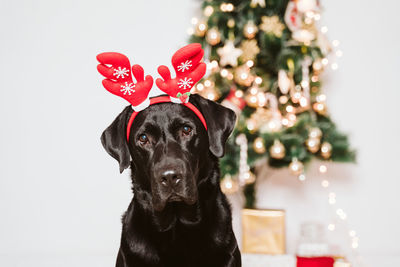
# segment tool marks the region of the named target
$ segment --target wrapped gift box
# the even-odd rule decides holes
[[[333,267],[334,265],[334,258],[332,257],[302,257],[298,256],[297,259],[297,267]]]
[[[244,209],[242,211],[242,251],[245,253],[254,253],[271,254],[273,255],[285,253],[285,212],[282,210],[266,210]]]

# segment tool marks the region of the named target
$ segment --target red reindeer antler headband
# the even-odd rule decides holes
[[[204,53],[200,44],[194,43],[186,46],[178,50],[172,57],[172,64],[176,73],[176,78],[172,79],[169,69],[165,65],[159,66],[158,71],[162,78],[156,80],[157,87],[169,96],[164,95],[148,98],[153,84],[153,78],[148,74],[145,78],[143,68],[139,65],[133,65],[131,69],[129,60],[125,55],[113,52],[102,53],[97,56],[97,60],[101,63],[97,67],[98,71],[106,78],[102,82],[103,86],[110,92],[125,99],[131,104],[134,111],[129,120],[127,127],[127,139],[129,140],[131,126],[137,114],[142,110],[153,104],[168,102],[180,103],[192,110],[199,118],[207,131],[206,122],[202,114],[194,105],[189,102],[190,90],[204,75],[206,71],[206,64],[201,61]],[[136,83],[133,82],[132,75],[136,78]]]

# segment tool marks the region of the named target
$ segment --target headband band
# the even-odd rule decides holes
[[[207,125],[204,117],[200,111],[192,104],[189,102],[185,102],[187,103],[182,103],[182,104],[190,109],[195,113],[202,123],[206,130],[207,130]],[[169,96],[163,95],[165,96],[159,96],[151,98],[150,99],[150,105],[161,103],[163,103],[172,102]],[[140,111],[133,111],[133,112],[128,122],[126,133],[127,135],[127,139],[129,142],[130,131],[134,120]]]

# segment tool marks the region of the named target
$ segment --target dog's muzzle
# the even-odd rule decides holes
[[[185,164],[183,160],[175,158],[164,158],[162,161],[155,164],[154,168],[152,185],[153,203],[154,208],[159,211],[163,209],[167,203],[174,202],[183,202],[188,205],[192,205],[196,203],[197,199],[197,189],[195,179]]]

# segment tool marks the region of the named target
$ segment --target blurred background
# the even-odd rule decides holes
[[[0,266],[113,266],[119,246],[121,226],[120,218],[132,198],[129,172],[119,173],[117,164],[103,149],[99,139],[102,132],[127,104],[123,100],[109,94],[101,85],[101,78],[96,69],[96,54],[106,51],[117,51],[128,55],[133,64],[141,64],[147,73],[157,77],[156,69],[159,64],[169,64],[172,53],[189,41],[188,31],[199,23],[192,18],[202,18],[202,1],[49,1],[0,1],[0,122]],[[397,104],[400,94],[396,75],[400,58],[397,11],[400,6],[396,0],[368,3],[364,1],[324,0],[320,2],[321,16],[317,27],[327,27],[326,36],[336,51],[341,50],[343,55],[335,60],[338,66],[326,68],[320,77],[330,117],[341,131],[347,134],[351,145],[357,152],[357,163],[338,163],[314,158],[307,166],[304,179],[299,179],[286,168],[275,169],[268,165],[257,173],[255,208],[285,210],[285,256],[278,256],[276,265],[260,265],[267,259],[261,256],[245,258],[250,266],[276,266],[299,252],[306,228],[323,227],[324,239],[339,253],[354,261],[354,266],[396,266],[400,264],[400,250],[396,240],[400,237],[399,197],[398,192],[400,173],[398,159],[400,127]],[[242,240],[242,209],[246,199],[240,189],[228,195],[233,207],[235,231],[240,244]],[[321,166],[325,166],[328,171],[321,173]]]

